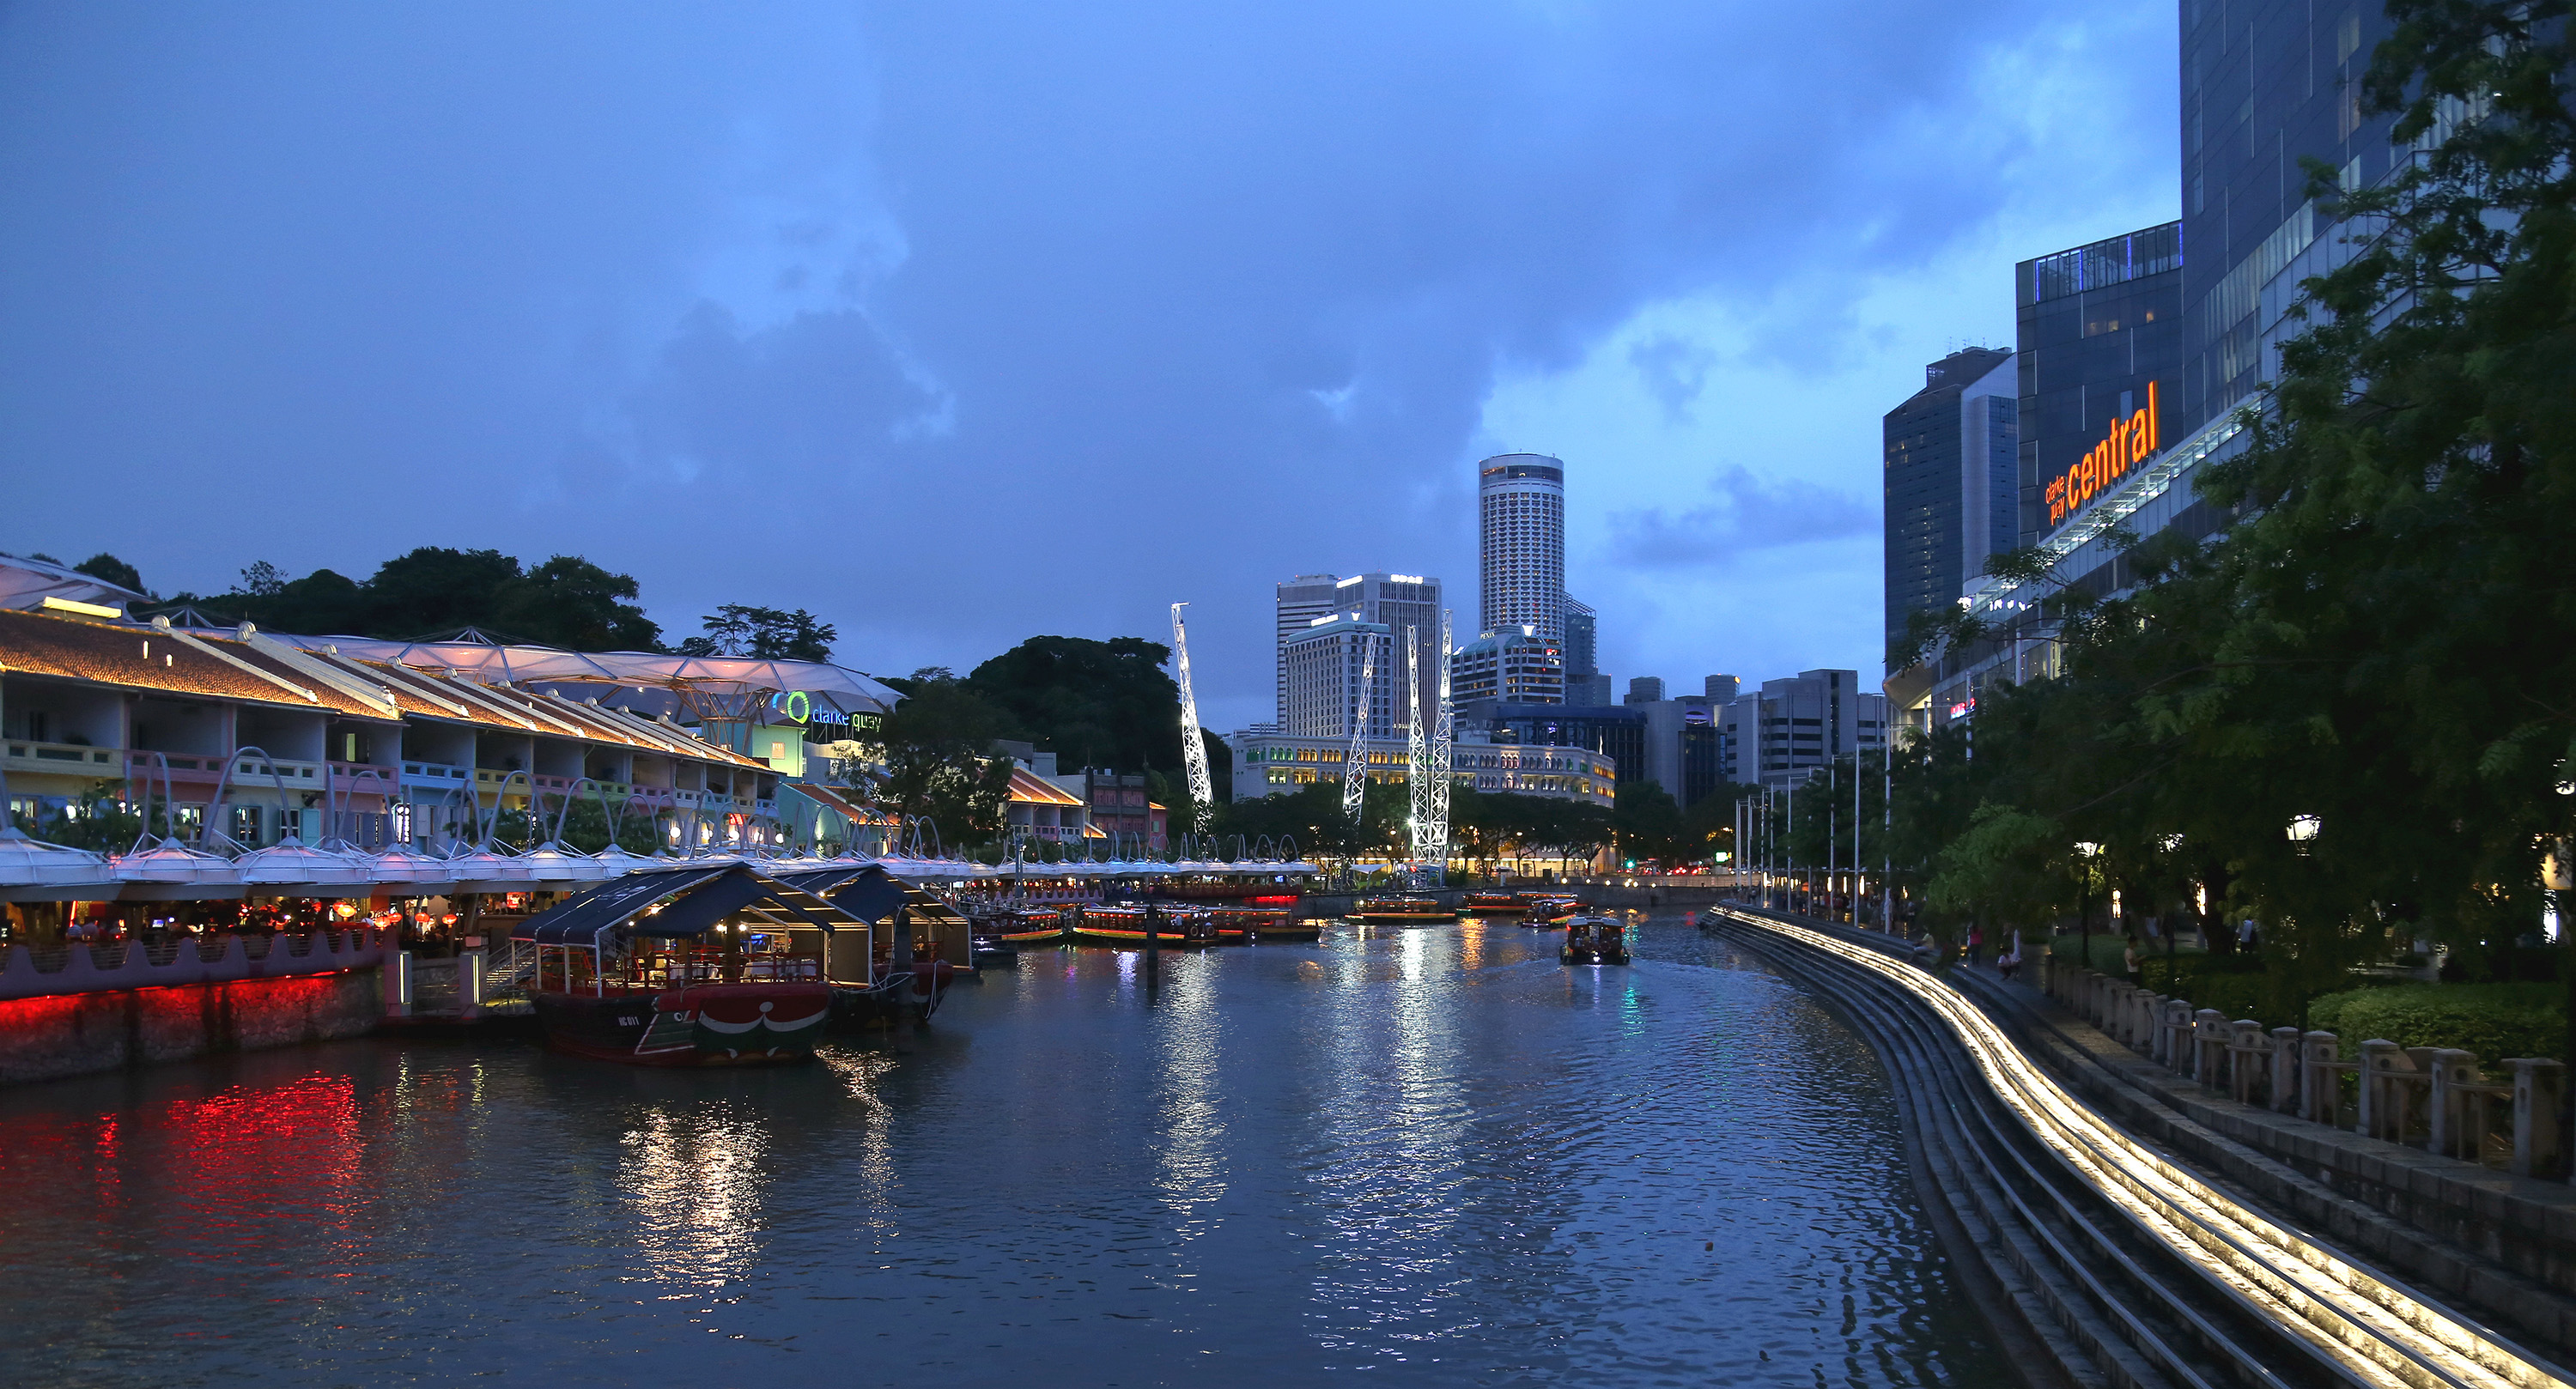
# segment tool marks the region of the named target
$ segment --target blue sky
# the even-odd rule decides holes
[[[0,549],[123,554],[161,591],[221,589],[252,560],[356,573],[419,543],[581,554],[641,579],[648,608],[676,638],[719,601],[808,606],[840,626],[844,660],[877,673],[973,664],[1032,633],[1165,635],[1167,603],[1187,599],[1204,717],[1220,729],[1268,716],[1270,585],[1298,571],[1426,571],[1448,580],[1462,629],[1474,625],[1473,461],[1502,449],[1555,452],[1569,465],[1569,588],[1600,609],[1604,668],[1676,681],[1879,663],[1878,416],[1920,385],[1922,363],[1965,341],[2010,343],[2012,262],[2176,215],[2173,6],[1638,3],[921,5],[125,5],[88,0],[0,8]]]

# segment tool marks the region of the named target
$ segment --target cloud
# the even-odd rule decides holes
[[[1613,513],[1611,552],[1622,562],[1644,569],[1734,568],[1745,555],[1875,533],[1880,523],[1878,508],[1856,497],[1799,479],[1763,480],[1741,467],[1727,467],[1708,483],[1717,500],[1678,511],[1659,506]]]
[[[1258,711],[1270,690],[1270,583],[1320,569],[1432,572],[1473,593],[1472,461],[1495,446],[1599,454],[1593,437],[1493,438],[1497,382],[1568,374],[1655,305],[1708,301],[1741,311],[1738,339],[1623,344],[1639,415],[1711,426],[1739,419],[1729,381],[1781,364],[1832,384],[1806,408],[1875,422],[1884,389],[1850,375],[1859,332],[1959,333],[1862,298],[1967,272],[2009,313],[2009,259],[2059,247],[1996,243],[1996,219],[2033,195],[2094,213],[2102,190],[2174,182],[2170,6],[2063,8],[2022,0],[1938,12],[1892,0],[1799,10],[1744,1],[1565,7],[1329,0],[1301,7],[783,1],[746,11],[559,4],[169,6],[101,4],[0,8],[0,464],[11,498],[0,547],[126,554],[166,587],[218,585],[250,559],[238,527],[186,524],[258,500],[264,533],[297,538],[278,563],[364,571],[398,543],[577,552],[639,577],[654,614],[678,625],[724,600],[809,606],[839,626],[856,665],[968,667],[1030,632],[1158,633],[1169,601],[1189,598],[1204,696]],[[1613,537],[1669,576],[1714,533],[1759,538],[1766,505],[1822,515],[1815,497],[1750,483]],[[1819,444],[1762,471],[1850,490]],[[97,506],[101,479],[145,508]],[[401,516],[400,536],[347,518]]]

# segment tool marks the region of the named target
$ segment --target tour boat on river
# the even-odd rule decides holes
[[[1253,944],[1265,941],[1314,940],[1320,938],[1321,926],[1317,921],[1301,918],[1287,908],[1253,907],[1220,907],[1212,910],[1221,944]]]
[[[1626,923],[1619,918],[1603,914],[1592,913],[1573,916],[1566,923],[1565,937],[1560,949],[1560,962],[1569,965],[1625,965],[1630,963]]]
[[[1526,909],[1530,894],[1519,891],[1495,890],[1476,890],[1464,893],[1460,898],[1459,907],[1462,913],[1480,915],[1500,915],[1520,912]]]
[[[1525,927],[1551,927],[1581,912],[1581,903],[1575,897],[1560,895],[1535,895],[1530,900],[1521,923]]]
[[[1072,922],[1069,933],[1074,943],[1134,948],[1148,944],[1148,908],[1141,906],[1087,906],[1079,909]],[[1155,909],[1151,944],[1159,948],[1200,948],[1222,943],[1215,913],[1195,908]]]
[[[1416,895],[1382,895],[1358,898],[1349,914],[1349,919],[1361,922],[1387,924],[1422,924],[1455,921],[1459,914],[1456,909],[1443,907],[1435,898]]]
[[[588,978],[589,952],[564,948],[542,961],[532,997],[549,1047],[568,1054],[656,1067],[765,1065],[809,1060],[832,1011],[835,991],[821,979],[819,960],[778,959],[755,960],[700,951],[635,951],[615,979]]]

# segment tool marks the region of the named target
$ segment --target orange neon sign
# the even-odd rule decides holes
[[[2105,439],[2085,455],[2079,462],[2045,486],[2050,525],[2057,525],[2126,474],[2130,467],[2153,456],[2161,448],[2157,384],[2149,379],[2146,406],[2126,418],[2114,420]]]

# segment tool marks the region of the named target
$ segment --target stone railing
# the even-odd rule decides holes
[[[175,937],[38,950],[15,944],[0,952],[0,1000],[330,973],[382,965],[387,955],[382,933],[372,929],[295,935],[231,934],[207,938]]]
[[[2566,1067],[2556,1059],[2505,1058],[2506,1076],[2488,1076],[2472,1051],[2435,1047],[2404,1048],[2382,1038],[2362,1041],[2357,1059],[2343,1059],[2337,1034],[2237,1020],[2088,969],[2057,965],[2052,957],[2043,978],[2046,991],[2113,1040],[2235,1101],[2525,1176],[2566,1176],[2566,1155],[2560,1151],[2560,1098]]]

